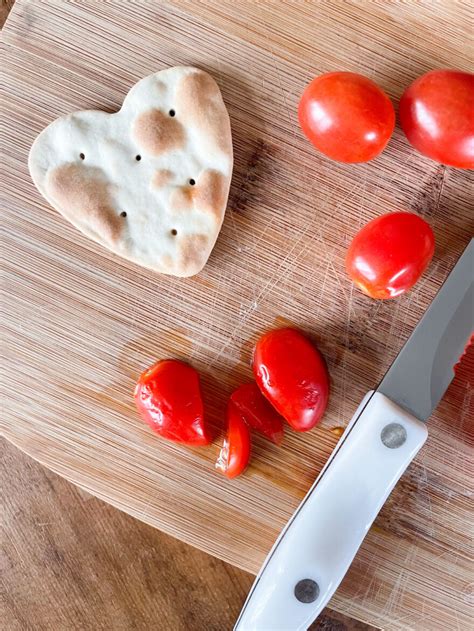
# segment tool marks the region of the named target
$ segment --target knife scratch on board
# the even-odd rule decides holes
[[[472,406],[472,396],[474,389],[468,381],[465,386],[465,391],[463,399],[461,405],[461,409],[460,420],[458,426],[461,431],[465,430],[464,429],[464,424],[466,420],[471,418],[470,414]]]
[[[284,92],[281,80],[281,76],[278,69],[277,58],[274,51],[268,32],[269,31],[267,23],[262,16],[262,22],[265,28],[265,33],[266,39],[277,79],[284,105],[285,105],[290,129],[292,129],[294,139],[298,138],[297,137],[296,126],[293,125],[293,115],[287,101],[287,93]]]
[[[436,276],[440,267],[440,261],[436,261],[430,268],[430,270],[424,275],[416,288],[412,291],[411,300],[420,310],[424,310],[429,302],[434,296],[434,295],[427,298],[422,298],[422,291]],[[446,274],[442,275],[442,279],[438,286],[441,286],[448,273],[447,271]],[[409,311],[410,305],[407,305],[407,311]],[[404,323],[405,323],[408,312],[405,317]]]
[[[296,248],[305,236],[316,219],[315,217],[309,222],[308,222],[280,264],[270,277],[257,296],[255,301],[257,304],[263,300],[267,294],[271,292],[281,279],[280,274],[282,268],[291,256]],[[224,344],[209,362],[208,367],[212,367],[218,360],[238,334],[250,317],[254,310],[253,306],[251,305],[239,320]],[[357,184],[354,189],[358,186]]]
[[[223,273],[222,266],[219,269],[219,275],[218,279],[217,284],[214,289],[212,298],[211,307],[211,314],[214,315],[216,309],[218,296],[219,296],[221,292]],[[207,335],[204,343],[209,347],[211,340],[213,331],[210,323],[213,321],[212,317],[209,321],[209,325],[206,327]],[[194,349],[191,356],[192,358],[194,354]]]
[[[347,316],[344,337],[344,347],[342,367],[342,390],[341,413],[341,418],[346,419],[346,384],[347,362],[347,355],[349,351],[351,316],[351,311],[353,296],[353,283],[351,283],[350,290],[347,312]]]
[[[272,213],[268,221],[262,229],[256,238],[254,238],[254,241],[251,247],[247,250],[248,256],[252,253],[257,250],[257,247],[263,239],[263,238],[271,227],[272,227],[275,221],[275,215]]]
[[[377,197],[377,194],[381,186],[382,181],[384,185],[388,190],[391,184],[395,181],[403,170],[409,163],[413,159],[413,155],[411,152],[408,157],[401,165],[388,181],[385,181],[383,175],[377,175],[377,182],[375,185],[372,195],[373,198],[377,200],[377,203],[380,203]]]
[[[325,295],[325,290],[328,277],[328,273],[330,265],[329,259],[326,263],[326,268],[324,274],[323,281],[319,295],[319,300],[316,311],[315,315],[315,319],[316,321],[319,317],[323,303],[322,297]]]
[[[421,216],[430,220],[436,223],[436,217],[441,204],[442,195],[447,175],[447,168],[443,165],[439,165],[434,167],[433,171],[423,186],[416,195],[414,200],[410,205],[412,210]]]
[[[419,462],[421,466],[420,476],[418,482],[417,488],[420,493],[417,498],[418,500],[418,504],[424,513],[426,513],[429,521],[427,525],[430,529],[429,536],[433,538],[436,536],[434,524],[432,505],[430,494],[428,489],[429,485],[429,481],[428,472],[425,464],[424,463],[425,458],[420,458]]]

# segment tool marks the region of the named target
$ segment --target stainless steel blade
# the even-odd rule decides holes
[[[426,421],[439,402],[454,377],[454,367],[463,353],[474,328],[474,238],[469,244],[449,275],[431,304],[381,382],[377,390],[385,395],[421,420]]]

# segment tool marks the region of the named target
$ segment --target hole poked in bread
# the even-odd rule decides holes
[[[81,152],[79,155],[80,159],[83,160],[85,159],[85,154]]]
[[[150,109],[137,116],[133,125],[133,136],[139,147],[146,153],[153,156],[157,156],[163,153],[176,149],[182,148],[185,143],[185,130],[182,124],[178,121],[165,115],[160,109]]]
[[[127,215],[126,211],[122,211],[120,214],[120,215],[122,218],[126,218],[127,216]]]

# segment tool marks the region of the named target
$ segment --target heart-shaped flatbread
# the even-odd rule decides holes
[[[230,121],[218,86],[210,75],[193,67],[174,67],[151,75],[138,82],[127,95],[119,112],[110,114],[99,111],[79,111],[58,119],[51,124],[36,138],[29,155],[29,168],[35,185],[52,206],[86,235],[121,256],[156,271],[177,276],[190,276],[199,272],[207,261],[218,235],[225,214],[233,163]]]

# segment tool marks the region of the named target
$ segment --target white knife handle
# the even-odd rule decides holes
[[[306,629],[322,610],[338,587],[370,527],[394,486],[427,438],[426,425],[409,414],[380,393],[369,392],[362,402],[325,467],[274,545],[256,579],[235,627],[235,631],[298,631]]]

